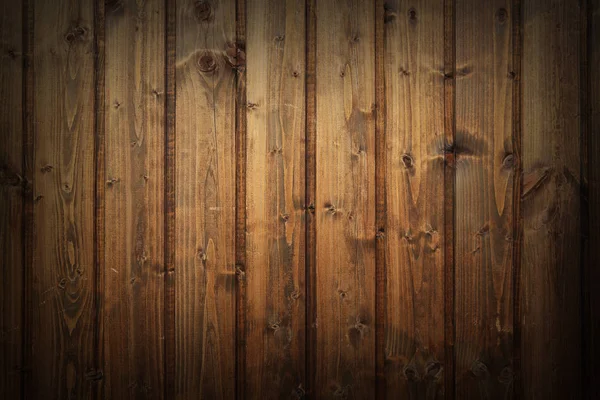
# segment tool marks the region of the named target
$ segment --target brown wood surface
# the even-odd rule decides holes
[[[385,55],[387,170],[387,223],[386,238],[387,258],[386,374],[388,398],[435,398],[443,393],[444,329],[444,204],[444,75],[441,69],[444,60],[443,1],[410,2],[401,0],[387,3],[385,19]]]
[[[523,97],[522,110],[523,136],[522,143],[523,181],[522,204],[524,222],[521,279],[521,358],[524,399],[551,399],[580,398],[581,371],[580,280],[580,141],[579,63],[580,21],[579,4],[568,1],[523,1],[523,52],[522,77]]]
[[[513,190],[512,177],[515,163],[512,146],[512,59],[510,2],[506,0],[482,2],[474,0],[456,0],[456,138],[454,143],[456,176],[455,199],[455,238],[456,398],[493,398],[504,399],[512,395],[512,287],[513,282],[512,233]]]
[[[0,398],[82,398],[277,399],[281,398],[418,399],[520,398],[529,399],[593,399],[600,395],[598,349],[600,215],[599,114],[600,10],[599,0],[336,0],[118,0],[0,1],[0,258],[2,265],[0,304]]]
[[[105,155],[105,242],[104,295],[102,321],[105,383],[104,393],[107,398],[162,398],[163,394],[163,273],[163,221],[164,101],[165,97],[164,74],[164,2],[155,0],[143,2],[128,0],[115,4],[109,4],[106,9],[105,74],[105,114],[106,118]]]
[[[598,67],[600,63],[600,0],[588,0],[588,7],[585,11],[587,22],[587,49],[587,73],[586,80],[581,83],[585,86],[587,103],[584,105],[586,112],[582,115],[587,116],[585,136],[587,140],[582,149],[587,152],[586,161],[588,165],[583,165],[584,171],[587,175],[582,182],[587,185],[587,193],[583,192],[584,200],[588,210],[588,221],[582,220],[587,226],[583,234],[587,241],[585,250],[586,259],[584,281],[587,294],[586,314],[582,316],[586,327],[583,338],[586,344],[584,355],[586,357],[585,372],[586,399],[592,399],[600,397],[600,338],[600,280],[600,254],[598,250],[600,246],[600,160],[598,156],[600,152],[600,71]]]
[[[375,152],[374,129],[375,115],[374,56],[374,5],[372,1],[345,0],[338,3],[317,1],[316,74],[316,181],[316,310],[316,398],[348,397],[353,398],[369,398],[374,395],[375,353],[375,260],[374,159]]]
[[[23,68],[24,58],[22,17],[23,5],[21,1],[0,3],[0,125],[4,131],[0,152],[0,245],[2,249],[0,256],[1,279],[0,291],[0,398],[19,398],[21,391],[22,350],[23,318],[23,234],[24,202],[25,196],[32,196],[23,168],[24,131],[23,126]]]
[[[246,314],[247,327],[246,346],[246,398],[273,399],[301,397],[306,388],[304,373],[305,361],[305,289],[304,280],[305,236],[304,199],[305,193],[304,162],[304,87],[305,25],[304,2],[295,0],[281,1],[248,0],[246,4],[247,20],[253,22],[247,26],[246,37],[247,63],[246,68],[247,122],[246,151],[246,231],[246,293],[247,297]]]
[[[89,398],[91,386],[86,374],[94,365],[94,347],[93,343],[94,319],[93,307],[94,271],[93,243],[94,221],[94,61],[93,1],[62,1],[56,2],[34,1],[34,47],[33,62],[34,84],[34,132],[35,158],[33,168],[34,224],[33,259],[31,289],[32,324],[31,329],[31,370],[25,385],[32,398]]]
[[[230,0],[209,2],[177,1],[176,84],[175,227],[176,359],[176,395],[181,398],[232,398],[234,393],[235,331],[235,273],[234,266],[235,168],[234,139],[235,79],[237,63],[235,41],[235,3]]]

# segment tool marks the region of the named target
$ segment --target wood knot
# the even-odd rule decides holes
[[[118,11],[123,9],[124,5],[124,1],[122,0],[105,0],[105,10],[108,12],[114,13]]]
[[[62,278],[58,283],[58,288],[63,289],[65,289],[67,282],[66,278]]]
[[[280,216],[281,218],[284,222],[288,222],[290,215],[287,213],[282,213]]]
[[[194,15],[197,20],[201,22],[204,21],[210,21],[212,16],[212,9],[211,4],[205,1],[197,1],[194,6]]]
[[[212,72],[216,70],[217,66],[217,64],[215,58],[212,54],[213,53],[205,53],[198,58],[197,64],[200,71],[205,72]]]
[[[283,42],[285,39],[285,35],[281,34],[282,35],[276,35],[274,39],[275,39],[276,42]]]
[[[441,370],[442,370],[442,366],[440,362],[434,361],[436,362],[431,362],[426,365],[425,370],[426,375],[430,378],[436,378]]]
[[[504,158],[502,162],[502,168],[505,169],[512,169],[514,165],[514,155],[512,154],[507,154]]]
[[[389,23],[395,20],[397,15],[396,13],[390,4],[386,3],[384,5],[384,23]]]
[[[16,59],[16,52],[14,48],[10,48],[7,50],[7,54],[9,58],[13,60]]]
[[[501,371],[498,378],[498,381],[503,384],[508,385],[512,383],[514,379],[514,373],[511,367],[509,366],[505,366]]]
[[[343,290],[339,289],[338,292],[339,295],[341,299],[345,299],[347,295],[347,292]]]
[[[47,173],[52,171],[53,170],[53,166],[48,164],[46,165],[41,168],[41,172],[43,173]]]
[[[356,33],[351,36],[350,41],[352,43],[358,43],[360,40],[359,35]]]
[[[233,68],[238,71],[242,72],[245,70],[246,62],[246,55],[242,45],[234,42],[230,42],[227,44],[227,48],[225,52],[227,63]]]
[[[114,186],[117,183],[121,181],[119,180],[121,179],[112,177],[107,180],[107,185],[110,187]]]
[[[296,78],[300,76],[299,72],[297,71],[293,71],[292,74],[293,77]]]
[[[415,9],[416,8],[410,8],[408,11],[408,17],[411,22],[415,23],[417,20],[417,13]]]
[[[411,364],[412,365],[408,365],[405,367],[403,372],[406,379],[410,382],[414,382],[419,380],[420,379],[419,374],[415,366]]]
[[[403,154],[401,158],[403,164],[406,169],[412,169],[414,165],[413,160],[413,158],[408,154]]]
[[[91,381],[99,381],[103,379],[103,374],[102,370],[89,370],[85,375],[86,380]]]
[[[66,42],[70,45],[74,44],[76,41],[84,39],[85,35],[86,35],[87,31],[86,29],[80,26],[74,26],[65,34],[64,38]]]
[[[502,24],[508,19],[508,13],[506,9],[505,8],[501,8],[497,10],[495,16],[499,23]]]
[[[478,360],[475,360],[472,364],[470,370],[473,375],[477,378],[480,379],[484,379],[489,373],[489,371],[486,365],[482,362]]]
[[[385,236],[385,232],[384,228],[379,228],[376,233],[376,239],[383,239]]]

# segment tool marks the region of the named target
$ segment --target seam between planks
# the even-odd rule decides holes
[[[455,399],[455,366],[454,353],[455,319],[454,299],[455,293],[454,233],[455,173],[455,57],[455,0],[444,0],[444,133],[445,137],[444,192],[444,292],[445,316],[444,324],[445,348],[445,399]]]
[[[165,235],[164,252],[165,269],[164,310],[164,349],[165,399],[174,398],[176,394],[175,384],[176,374],[176,359],[175,348],[176,344],[175,329],[175,225],[175,150],[176,96],[175,77],[176,11],[176,0],[165,0],[165,87],[166,91],[165,108],[165,124],[164,203],[164,231]]]
[[[246,164],[246,84],[245,65],[241,65],[236,71],[235,139],[236,159],[235,179],[236,189],[235,226],[235,269],[236,277],[235,306],[236,313],[235,322],[236,332],[235,369],[236,399],[245,399],[246,359],[246,289],[245,284],[246,262],[246,174],[245,170]],[[245,51],[246,19],[246,7],[245,0],[236,0],[236,48],[240,51]]]
[[[521,71],[522,31],[521,0],[512,0],[512,69],[513,83],[512,106],[512,125],[513,158],[516,162],[513,174],[513,216],[512,225],[513,231],[512,236],[513,240],[512,247],[513,281],[513,388],[513,398],[521,398],[522,393],[521,386],[522,382],[521,375],[521,313],[520,292],[521,264],[523,229],[522,201],[521,203],[523,174],[521,149],[522,143],[522,125],[521,121],[522,109]]]
[[[381,399],[386,398],[385,361],[385,332],[386,310],[386,280],[387,276],[386,251],[386,151],[385,120],[386,116],[385,97],[384,52],[385,41],[384,10],[384,0],[375,0],[375,81],[376,109],[375,132],[375,190],[376,256],[375,264],[376,272],[376,298],[375,317],[376,325],[375,344],[376,350],[375,354],[376,398]]]
[[[95,179],[94,192],[94,241],[93,248],[95,268],[94,297],[95,326],[94,331],[94,371],[87,375],[91,381],[97,383],[98,387],[92,392],[96,399],[102,398],[103,387],[102,383],[104,363],[102,321],[102,299],[104,285],[105,249],[104,225],[105,219],[104,209],[105,205],[105,193],[104,189],[105,175],[105,115],[104,111],[105,71],[104,67],[105,53],[105,9],[103,0],[97,0],[94,4],[94,109],[94,175]]]
[[[31,292],[32,277],[34,228],[33,191],[34,135],[33,127],[34,109],[33,101],[34,89],[33,61],[34,43],[34,17],[33,0],[23,0],[22,23],[22,36],[24,56],[23,61],[22,103],[23,146],[22,171],[24,176],[23,197],[22,233],[22,252],[23,271],[22,282],[23,287],[22,296],[22,326],[23,324],[21,343],[21,380],[20,394],[22,398],[27,398],[31,367],[31,338],[32,315],[30,310],[32,309]]]
[[[316,364],[316,331],[314,326],[316,311],[316,250],[316,231],[315,210],[316,182],[316,7],[315,0],[306,0],[306,45],[305,113],[306,138],[305,145],[305,202],[306,228],[305,252],[306,308],[305,327],[306,353],[306,369],[305,374],[306,378],[307,392],[310,399],[315,389],[314,368]]]

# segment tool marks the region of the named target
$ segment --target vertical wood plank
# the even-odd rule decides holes
[[[247,117],[246,162],[246,253],[247,337],[246,392],[248,398],[271,399],[303,397],[306,386],[304,373],[305,361],[305,287],[304,283],[305,233],[304,202],[305,191],[304,128],[305,5],[303,1],[249,0],[246,5],[248,25],[246,35],[247,66],[246,71]]]
[[[456,125],[455,151],[456,155],[455,247],[456,367],[456,398],[510,398],[512,389],[513,277],[512,237],[513,231],[513,187],[514,161],[512,137],[512,62],[510,1],[506,0],[483,2],[472,0],[458,0],[456,7]]]
[[[372,398],[375,393],[375,278],[375,210],[374,203],[375,151],[374,130],[375,110],[374,61],[374,5],[372,1],[345,0],[338,2],[318,2],[316,12],[317,22],[316,55],[317,136],[316,241],[317,262],[316,267],[317,324],[316,397],[329,398],[336,396],[355,398]]]
[[[386,377],[388,398],[435,398],[443,395],[444,331],[444,154],[445,149],[444,126],[444,66],[443,1],[388,1],[386,11],[385,62],[387,165],[387,221],[386,244],[387,262]]]
[[[577,3],[564,0],[544,1],[531,0],[523,4],[523,134],[523,213],[524,223],[521,279],[522,369],[524,398],[536,399],[580,398],[581,375],[580,272],[578,267],[580,259],[580,124],[579,77],[580,9]]]
[[[90,383],[86,378],[86,372],[94,367],[94,315],[93,311],[94,267],[93,247],[94,225],[94,61],[93,1],[62,1],[55,2],[34,1],[34,31],[35,53],[33,63],[35,90],[34,106],[35,112],[34,132],[35,148],[34,177],[34,255],[32,277],[32,331],[31,372],[28,384],[32,397],[71,398],[86,398],[90,396]]]
[[[235,330],[235,274],[234,270],[235,200],[235,152],[234,134],[236,49],[235,40],[235,2],[231,0],[199,2],[188,0],[179,0],[177,4],[176,86],[176,185],[175,189],[176,209],[175,222],[176,264],[175,268],[176,316],[176,393],[179,398],[232,398],[234,394]]]
[[[600,160],[598,156],[600,152],[600,74],[597,67],[600,63],[600,0],[589,0],[588,9],[585,10],[587,19],[587,47],[583,50],[588,52],[587,57],[587,77],[584,81],[587,104],[583,103],[586,111],[582,114],[587,117],[584,147],[582,147],[587,153],[584,178],[583,183],[587,185],[587,197],[583,197],[587,204],[588,211],[587,226],[583,233],[586,240],[585,280],[587,295],[586,313],[583,317],[586,325],[585,337],[586,345],[584,354],[587,358],[585,374],[586,399],[600,398],[600,317],[600,272],[598,268],[600,260]]]
[[[105,252],[103,333],[105,396],[112,398],[163,398],[163,343],[164,267],[163,202],[165,74],[163,53],[164,49],[164,1],[152,0],[141,2],[128,0],[109,4],[106,10],[106,70],[105,111],[106,115]]]
[[[23,124],[23,68],[24,62],[22,1],[0,3],[0,124],[3,130],[3,139],[0,148],[0,233],[0,267],[2,271],[0,289],[0,398],[19,398],[21,389],[23,315],[23,298],[24,208],[25,196],[31,196],[23,168],[24,133]]]

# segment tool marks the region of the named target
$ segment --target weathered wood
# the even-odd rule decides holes
[[[523,99],[523,183],[522,204],[524,223],[521,280],[521,310],[522,338],[521,351],[523,398],[555,399],[580,398],[581,375],[580,264],[580,130],[579,73],[580,11],[577,2],[555,0],[551,2],[543,1],[523,1],[523,52],[522,75]]]
[[[176,81],[176,144],[175,231],[176,254],[175,275],[176,311],[176,395],[183,398],[232,398],[234,393],[235,329],[235,272],[234,268],[235,202],[235,145],[234,140],[235,84],[236,68],[241,68],[241,60],[235,44],[235,3],[231,0],[208,2],[182,0],[177,2]]]
[[[0,146],[0,267],[2,271],[0,289],[0,398],[20,398],[21,388],[23,313],[23,303],[24,205],[25,196],[31,197],[30,187],[25,178],[23,152],[24,148],[23,137],[23,68],[24,62],[22,1],[11,1],[0,4],[0,124],[3,130],[3,137]]]
[[[94,352],[93,333],[95,320],[93,307],[94,273],[93,239],[94,231],[94,61],[93,1],[34,1],[34,47],[33,68],[35,88],[34,106],[34,129],[35,151],[33,192],[34,200],[34,253],[31,296],[32,316],[31,371],[26,385],[32,398],[86,398],[90,396],[91,381],[86,378],[86,373],[94,367]]]
[[[512,179],[515,164],[512,145],[512,62],[510,1],[506,0],[482,2],[474,0],[456,0],[456,137],[454,146],[456,175],[455,232],[456,387],[456,398],[493,398],[504,399],[512,395],[512,341],[513,323],[512,290],[513,279],[512,236],[513,188]]]
[[[345,0],[340,2],[318,2],[316,13],[317,22],[316,109],[317,139],[316,153],[317,179],[315,212],[316,216],[316,267],[317,325],[316,397],[329,398],[336,396],[359,398],[371,398],[375,391],[375,317],[375,254],[374,159],[375,151],[374,130],[375,110],[374,61],[374,5],[372,1]]]
[[[388,398],[435,398],[443,393],[444,335],[444,238],[444,77],[442,69],[444,61],[443,2],[420,1],[414,2],[400,0],[387,3],[385,53],[387,168],[387,225],[386,238],[387,260],[386,374]]]
[[[246,71],[247,116],[246,163],[246,230],[246,293],[248,301],[246,307],[247,334],[246,393],[247,398],[272,399],[302,397],[306,387],[304,374],[305,360],[305,278],[304,167],[304,108],[305,24],[304,1],[248,0],[246,6],[248,24],[246,35],[247,66]]]
[[[164,53],[164,1],[154,0],[143,2],[128,0],[106,5],[106,34],[105,109],[106,113],[105,164],[105,262],[102,324],[104,357],[104,396],[111,398],[163,398],[163,337],[164,277],[163,236],[164,190],[163,184],[165,85],[164,57],[155,57]]]

